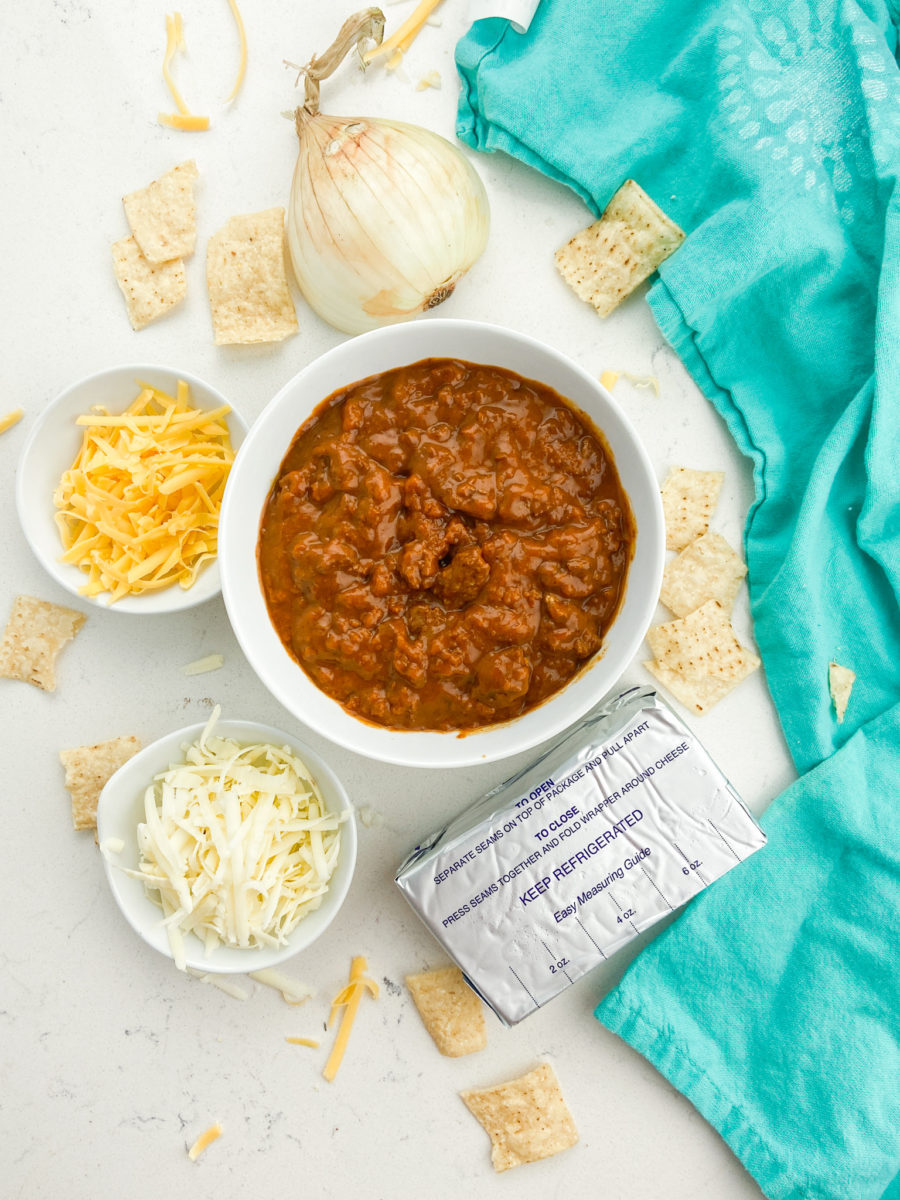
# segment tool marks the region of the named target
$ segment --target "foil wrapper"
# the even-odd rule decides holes
[[[586,718],[532,764],[486,794],[414,849],[401,866],[395,879],[406,899],[464,974],[470,985],[508,1026],[517,1023],[764,845],[766,838],[732,786],[693,733],[651,688],[634,688]]]

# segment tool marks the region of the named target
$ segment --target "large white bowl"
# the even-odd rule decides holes
[[[87,603],[116,612],[145,614],[169,613],[193,607],[220,593],[220,575],[216,560],[203,567],[193,585],[185,590],[177,584],[161,590],[125,597],[110,606],[107,592],[88,598],[78,591],[86,582],[86,574],[74,565],[59,562],[62,546],[55,518],[54,493],[64,472],[73,464],[82,441],[83,429],[75,424],[75,418],[96,405],[104,405],[113,413],[121,412],[135,400],[142,382],[173,394],[179,379],[190,384],[192,405],[201,409],[212,409],[228,403],[221,393],[189,372],[161,366],[130,364],[106,369],[76,382],[47,405],[33,425],[20,456],[16,484],[16,501],[20,522],[27,541],[44,568],[64,588]],[[247,426],[233,408],[226,418],[235,451],[244,439]]]
[[[215,727],[216,735],[232,738],[242,744],[264,742],[287,747],[307,765],[330,812],[350,814],[342,826],[338,863],[320,907],[303,918],[281,948],[234,948],[221,945],[207,955],[201,942],[193,933],[185,938],[186,966],[208,973],[240,973],[275,967],[315,942],[336,916],[348,892],[356,861],[357,837],[353,807],[338,777],[317,753],[293,735],[265,724],[238,720],[220,720]],[[171,732],[140,751],[115,772],[103,788],[98,802],[97,821],[98,839],[102,846],[108,839],[120,839],[125,845],[120,853],[104,855],[104,865],[111,891],[128,923],[151,946],[170,958],[171,952],[160,909],[148,896],[143,883],[119,868],[138,869],[137,825],[144,820],[144,793],[157,774],[184,760],[184,749],[203,732],[204,723]]]
[[[314,361],[275,396],[252,427],[233,468],[223,501],[219,550],[223,595],[233,628],[249,662],[275,697],[298,719],[335,742],[374,759],[404,765],[438,768],[469,765],[513,755],[557,734],[580,718],[614,686],[644,638],[656,607],[664,561],[664,525],[657,481],[651,462],[629,421],[598,381],[561,353],[527,336],[498,327],[464,320],[434,319],[387,327],[349,340]],[[624,601],[599,653],[565,688],[531,711],[511,721],[466,733],[394,731],[360,720],[318,689],[284,648],[268,616],[257,565],[257,542],[262,512],[275,477],[297,430],[321,401],[340,388],[377,373],[431,357],[450,357],[506,368],[550,386],[584,412],[606,438],[633,511],[637,533]]]

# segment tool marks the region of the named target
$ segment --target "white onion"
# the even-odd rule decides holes
[[[333,47],[302,69],[306,77],[306,102],[293,113],[300,144],[287,219],[288,248],[297,281],[311,307],[335,328],[354,334],[409,318],[442,302],[482,253],[489,231],[489,203],[481,180],[459,149],[440,136],[415,125],[390,120],[326,116],[318,111],[318,81],[331,73],[349,49],[365,36],[380,39],[384,23],[379,10],[367,10],[346,22]]]

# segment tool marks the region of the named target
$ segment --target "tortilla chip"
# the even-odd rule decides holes
[[[178,259],[157,265],[150,263],[143,255],[134,237],[128,237],[117,242],[112,246],[114,272],[125,301],[133,330],[142,329],[182,301],[186,294],[186,277],[183,263]]]
[[[578,1133],[551,1065],[544,1062],[532,1071],[507,1083],[490,1088],[460,1092],[465,1104],[490,1136],[492,1163],[497,1172],[554,1155],[574,1145],[578,1140]]]
[[[650,628],[646,639],[659,665],[690,679],[697,679],[709,675],[728,681],[739,682],[760,665],[760,660],[739,642],[726,611],[718,601],[710,599],[685,617]]]
[[[737,681],[729,681],[710,675],[696,679],[688,678],[653,661],[645,661],[644,666],[681,704],[696,715],[703,715],[737,686]]]
[[[715,532],[708,532],[687,546],[675,559],[668,563],[664,571],[660,600],[679,617],[688,615],[708,600],[715,599],[730,613],[748,567],[723,537]]]
[[[662,502],[666,527],[666,548],[673,550],[681,550],[707,532],[710,518],[716,506],[724,477],[724,471],[700,471],[683,467],[676,467],[671,470],[661,489]]]
[[[486,1031],[482,1004],[457,967],[451,966],[407,976],[406,982],[423,1022],[441,1054],[453,1057],[469,1054],[486,1048]]]
[[[857,675],[850,669],[832,661],[829,665],[829,690],[833,702],[838,723],[843,723],[852,688]]]
[[[96,828],[97,803],[103,787],[116,770],[141,749],[141,741],[133,736],[121,736],[90,746],[83,746],[59,752],[60,760],[66,771],[65,785],[71,796],[73,826],[75,830]]]
[[[46,691],[56,691],[55,662],[62,647],[73,638],[87,619],[81,612],[28,596],[21,595],[16,598],[0,647],[0,676],[28,682]]]
[[[759,657],[739,643],[727,612],[717,600],[711,599],[689,614],[674,621],[655,626],[648,632],[647,641],[656,656],[656,661],[645,662],[645,667],[684,705],[698,715],[705,713],[751,673],[761,665]]]
[[[190,160],[176,166],[146,187],[122,197],[125,213],[133,235],[142,254],[150,264],[156,265],[192,255],[196,239],[196,220],[193,185],[198,175],[196,163]]]
[[[207,256],[207,280],[216,345],[261,343],[279,341],[296,332],[298,325],[286,278],[284,252],[284,210],[279,207],[256,213],[232,217],[209,241]]]
[[[682,243],[685,234],[654,202],[635,181],[629,179],[615,193],[599,220],[578,234],[556,253],[555,260],[561,275],[580,298],[593,305],[600,316],[606,317]]]

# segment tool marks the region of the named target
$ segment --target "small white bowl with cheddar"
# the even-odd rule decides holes
[[[231,462],[248,429],[219,391],[190,373],[159,365],[137,364],[109,368],[78,381],[50,402],[35,422],[21,454],[16,481],[16,503],[23,532],[39,561],[60,585],[87,602],[119,612],[147,614],[176,612],[206,601],[220,592],[217,546],[218,510]]]
[[[217,709],[207,723],[176,730],[143,749],[117,770],[104,787],[98,802],[97,831],[105,870],[113,896],[130,926],[152,947],[172,959],[179,968],[209,973],[242,973],[274,968],[315,942],[336,916],[350,887],[356,861],[357,837],[353,807],[341,782],[320,756],[293,735],[268,725],[242,720],[219,720]]]

